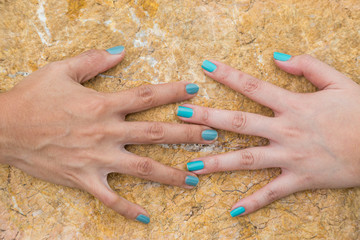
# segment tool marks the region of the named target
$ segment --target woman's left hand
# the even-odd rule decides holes
[[[279,167],[282,171],[281,175],[252,195],[240,200],[232,207],[231,216],[251,213],[267,205],[276,200],[296,192],[308,189],[321,188],[343,188],[360,186],[360,86],[344,75],[322,62],[308,55],[293,56],[278,53],[274,53],[276,65],[286,72],[297,75],[303,75],[317,87],[320,91],[313,93],[293,93],[263,81],[216,61],[205,61],[202,66],[206,75],[221,83],[270,108],[274,111],[274,117],[267,117],[255,114],[237,111],[227,111],[208,108],[187,104],[179,108],[177,113],[183,121],[207,125],[212,127],[244,134],[260,136],[269,139],[270,145],[257,147],[196,159],[188,164],[188,169],[197,174],[207,174],[213,172],[236,170],[271,168]]]

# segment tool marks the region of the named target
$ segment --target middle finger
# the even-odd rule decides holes
[[[122,144],[139,144],[162,143],[176,144],[185,143],[197,143],[208,144],[214,141],[218,137],[217,131],[213,130],[208,127],[199,125],[185,124],[164,123],[160,122],[126,122],[122,125],[124,126],[125,134],[119,133],[126,142]]]
[[[194,105],[188,104],[179,107],[177,113],[181,120],[188,122],[207,125],[214,128],[226,130],[243,134],[259,136],[264,137],[272,140],[275,135],[274,131],[272,130],[275,123],[274,118],[264,116],[245,112],[237,111],[220,110],[218,109],[202,107]]]

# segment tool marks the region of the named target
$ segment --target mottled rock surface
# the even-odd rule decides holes
[[[264,80],[295,92],[309,92],[317,90],[303,78],[289,75],[276,68],[271,57],[274,50],[294,55],[308,53],[333,66],[360,84],[360,4],[359,0],[318,1],[290,0],[259,1],[251,0],[197,1],[143,0],[66,0],[0,0],[0,92],[8,91],[25,76],[49,62],[63,59],[91,48],[104,49],[118,45],[125,45],[127,53],[125,61],[84,85],[102,92],[114,92],[149,83],[161,83],[185,80],[196,83],[201,87],[199,95],[189,102],[205,106],[234,110],[242,110],[272,116],[270,110],[204,76],[200,67],[203,59],[217,59]],[[152,224],[146,225],[124,219],[85,192],[40,181],[14,168],[0,164],[0,239],[230,239],[360,239],[360,189],[326,190],[307,191],[291,195],[245,217],[231,218],[229,214],[230,207],[240,198],[250,195],[279,174],[279,169],[230,172],[201,176],[199,187],[191,191],[159,184],[128,176],[113,174],[109,176],[110,185],[122,196],[145,207],[151,215]],[[139,155],[151,157],[163,163],[183,169],[187,161],[195,157],[230,151],[247,147],[267,144],[266,139],[219,131],[219,139],[212,146],[180,145],[158,145],[128,146],[129,150]],[[174,114],[177,104],[172,104],[129,116],[128,120],[152,120],[172,122],[179,122]]]

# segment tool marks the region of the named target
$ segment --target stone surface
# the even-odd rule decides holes
[[[240,0],[211,1],[129,0],[66,0],[0,0],[0,92],[8,91],[28,74],[49,62],[66,58],[92,48],[104,49],[118,45],[126,46],[127,55],[123,63],[90,81],[86,86],[103,92],[114,92],[150,83],[159,83],[185,80],[200,84],[200,94],[189,102],[206,106],[234,110],[242,110],[272,116],[271,111],[204,76],[199,66],[204,59],[217,59],[267,81],[292,91],[301,92],[316,91],[314,87],[303,78],[291,76],[276,68],[272,59],[273,50],[295,55],[305,53],[311,54],[328,63],[360,83],[360,2],[356,0],[325,1],[279,0],[270,1]],[[291,195],[245,217],[231,218],[229,214],[230,207],[239,199],[251,194],[280,173],[278,169],[230,172],[201,176],[199,187],[191,191],[150,182],[137,178],[115,174],[109,176],[110,185],[122,196],[145,207],[151,215],[151,224],[145,225],[125,219],[107,208],[87,193],[37,180],[14,168],[0,165],[0,239],[7,239],[254,239],[360,239],[360,189],[326,190],[307,191]],[[183,169],[187,161],[195,157],[266,144],[265,139],[220,131],[218,142],[210,146],[184,145],[158,145],[128,146],[129,150],[139,155],[151,157],[163,163]],[[174,112],[178,104],[172,104],[129,116],[129,120],[152,120],[178,122]]]

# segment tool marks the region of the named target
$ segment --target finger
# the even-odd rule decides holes
[[[276,65],[281,69],[288,73],[296,75],[303,76],[321,90],[332,87],[336,87],[336,85],[347,83],[353,83],[353,81],[335,69],[331,67],[323,62],[309,55],[305,54],[306,55],[293,56],[281,53],[274,52],[274,57]]]
[[[242,199],[233,206],[230,213],[233,218],[240,215],[245,215],[254,212],[259,209],[279,199],[298,191],[298,188],[295,183],[294,178],[289,175],[284,175],[282,174],[264,187],[257,191],[253,194],[243,199]]]
[[[184,104],[183,106],[179,106],[177,110],[177,115],[182,120],[187,122],[201,124],[215,128],[244,134],[260,136],[271,139],[275,134],[273,131],[274,119],[272,118],[250,113],[243,112],[239,111],[232,111],[209,108],[197,106],[196,105]]]
[[[131,153],[127,153],[117,164],[118,165],[114,167],[114,171],[117,172],[130,175],[160,183],[191,189],[197,185],[199,181],[195,174],[167,166],[160,163],[150,158],[145,157],[141,157]]]
[[[195,96],[198,91],[199,87],[195,84],[183,82],[174,82],[174,83],[151,85],[144,85],[140,87],[120,92],[113,95],[115,99],[119,104],[119,111],[124,114],[132,113],[137,112],[161,105],[172,103],[189,99]]]
[[[89,50],[77,56],[61,61],[68,66],[68,71],[69,76],[77,82],[82,83],[89,80],[99,74],[113,67],[122,61],[125,55],[124,47],[120,46],[116,46],[118,47],[111,48],[107,50]]]
[[[150,221],[149,214],[142,207],[127,200],[121,197],[115,192],[112,190],[106,181],[106,179],[104,183],[102,180],[93,181],[93,184],[88,186],[85,190],[101,201],[104,205],[112,209],[116,212],[122,215],[127,218],[140,221],[140,222],[148,224]]]
[[[222,63],[217,61],[209,61],[205,60],[202,65],[205,74],[217,81],[224,84],[237,91],[243,94],[253,100],[276,111],[280,111],[286,108],[285,104],[287,98],[289,98],[291,93],[286,90],[256,78]]]
[[[239,170],[250,170],[279,167],[282,167],[283,163],[287,158],[283,152],[273,147],[267,146],[263,147],[257,147],[216,155],[199,158],[187,163],[187,169],[197,174],[206,174],[214,172],[230,171]]]
[[[126,131],[125,135],[122,130],[118,135],[125,139],[127,144],[139,144],[162,143],[176,144],[185,143],[201,143],[205,144],[210,143],[216,139],[218,135],[217,131],[213,130],[205,126],[186,124],[160,123],[159,122],[125,122],[124,127]]]

